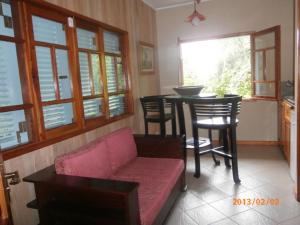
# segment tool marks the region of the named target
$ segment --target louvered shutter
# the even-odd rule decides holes
[[[125,106],[126,108],[125,102],[125,98],[124,94],[120,94],[122,95],[118,95],[110,96],[109,99],[109,107],[110,117],[118,116],[124,114],[125,112]]]
[[[88,97],[93,97],[94,95],[98,95],[102,93],[102,89],[100,63],[100,58],[98,53],[95,53],[96,50],[98,50],[97,41],[97,34],[94,32],[79,28],[77,28],[77,36],[79,52],[80,75],[81,81],[82,95],[85,97],[90,96]],[[84,114],[85,118],[90,118],[102,116],[102,99],[100,98],[94,97],[94,99],[83,100]],[[84,52],[80,51],[84,48]]]
[[[120,39],[118,35],[114,33],[106,31],[104,33],[104,46],[105,52],[110,53],[121,54],[120,47]]]
[[[65,104],[60,104],[48,106],[43,107],[43,111],[45,128],[48,129],[54,128],[68,124],[71,124],[73,121],[73,114],[72,103],[67,103]]]
[[[77,28],[77,33],[78,47],[84,49],[97,50],[97,37],[96,33],[79,28]]]
[[[18,61],[17,56],[16,47],[15,43],[0,41],[0,107],[3,106],[22,105],[23,103],[21,87],[19,73]],[[0,113],[0,149],[3,149],[18,145],[29,141],[28,136],[27,129],[20,130],[19,123],[26,124],[26,122],[24,110],[18,110],[20,111],[15,111]]]
[[[124,91],[126,90],[126,82],[124,74],[121,54],[120,47],[121,49],[120,42],[120,38],[117,34],[110,32],[105,31],[104,34],[104,47],[106,55],[105,57],[106,73],[107,85],[109,96],[109,111],[110,117],[120,116],[126,112],[126,104]]]
[[[89,67],[88,59],[88,55],[87,53],[79,52],[79,58],[80,70],[81,84],[82,92],[83,96],[89,96],[92,94],[90,82]]]
[[[69,68],[68,51],[64,49],[55,49],[54,53],[55,55],[55,60],[51,56],[51,49],[56,47],[46,47],[36,46],[36,55],[40,88],[41,98],[42,102],[72,98],[71,86],[70,83],[71,81]],[[56,44],[66,46],[66,35],[64,25],[60,23],[36,16],[32,16],[34,39],[37,41],[44,42],[48,44]],[[73,107],[72,103],[62,103],[64,104],[59,104],[44,106],[42,108],[44,119],[44,124],[46,129],[49,129],[73,123]],[[56,65],[59,93],[60,99],[56,98],[53,66],[54,62]]]
[[[102,115],[102,101],[100,98],[98,99],[85,100],[83,103],[84,105],[84,112],[85,118],[97,117]]]
[[[34,39],[36,41],[44,42],[54,44],[66,45],[66,37],[64,25],[60,23],[46,19],[36,16],[32,16]]]
[[[36,53],[38,69],[41,98],[43,102],[47,101],[56,100],[55,91],[54,81],[52,63],[51,57],[50,48],[44,47],[36,47]]]
[[[117,85],[116,74],[114,61],[114,57],[110,56],[105,56],[106,69],[107,85],[108,89],[108,93],[112,93],[117,92]]]

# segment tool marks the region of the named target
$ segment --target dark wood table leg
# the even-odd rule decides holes
[[[231,147],[232,161],[232,169],[234,182],[238,184],[239,183],[241,182],[239,178],[238,168],[237,153],[236,133],[236,127],[231,127],[230,130]]]
[[[178,113],[179,128],[180,136],[184,137],[183,138],[184,150],[184,157],[185,165],[186,167],[187,160],[187,156],[186,139],[186,134],[185,119],[183,105],[183,101],[179,100],[176,101],[177,115]]]

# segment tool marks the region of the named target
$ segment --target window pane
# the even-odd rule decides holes
[[[105,56],[106,68],[107,84],[108,88],[108,92],[111,93],[116,92],[117,90],[117,83],[115,73],[116,73],[115,68],[114,61],[114,57],[110,56]]]
[[[33,26],[34,37],[35,41],[39,41],[44,42],[55,44],[66,45],[66,36],[65,31],[64,24],[56,22],[46,19],[36,16],[32,16]]]
[[[126,88],[125,73],[124,75],[123,68],[122,59],[121,57],[117,57],[117,70],[118,80],[118,84],[119,90],[125,90]]]
[[[88,96],[92,95],[90,79],[89,68],[88,58],[88,54],[87,53],[79,52],[79,56],[80,72],[81,82],[82,92],[83,96]]]
[[[110,117],[112,117],[120,115],[125,113],[125,97],[122,93],[122,95],[112,96],[109,97],[109,107]]]
[[[22,94],[20,82],[18,62],[16,50],[16,44],[8,42],[0,41],[0,106],[4,106],[15,105],[23,104]]]
[[[54,100],[56,99],[55,92],[54,78],[53,75],[52,62],[51,57],[50,48],[42,47],[36,47],[36,56],[37,60],[38,72],[40,87],[41,97],[42,101],[49,101]]]
[[[0,113],[0,150],[4,149],[29,142],[28,130],[28,126],[25,118],[25,114],[23,110],[19,110],[19,111]]]
[[[80,28],[77,28],[77,33],[78,47],[81,48],[88,49],[97,50],[97,34],[93,32],[88,31]]]
[[[92,54],[91,56],[92,64],[93,76],[94,88],[95,94],[101,94],[102,92],[101,78],[100,73],[101,75],[100,64],[100,59],[98,54]]]
[[[71,86],[70,81],[71,83],[69,67],[68,53],[66,50],[56,49],[56,59],[57,69],[59,84],[60,98],[63,99],[67,99],[72,97],[71,88]]]
[[[9,0],[5,1],[0,1],[0,35],[10,36],[13,37],[14,35],[13,20],[12,18],[11,5]]]
[[[46,130],[47,129],[49,129],[65,125],[73,123],[73,110],[72,103],[68,103],[64,104],[60,104],[48,106],[43,107],[44,121]]]
[[[255,48],[256,50],[265,48],[274,47],[275,45],[275,32],[270,32],[272,33],[264,34],[266,35],[255,36]]]
[[[275,66],[276,68],[275,61],[275,49],[271,49],[266,51],[266,72],[267,80],[274,81],[275,79]]]
[[[258,96],[275,97],[275,83],[256,83],[255,86],[255,95]]]
[[[104,32],[104,44],[105,52],[114,53],[120,54],[120,43],[119,36],[117,34],[110,32]]]
[[[263,52],[261,51],[257,52],[255,52],[255,80],[264,80],[263,61]]]
[[[96,99],[86,100],[84,102],[84,112],[85,118],[87,118],[98,117],[102,115],[102,99],[98,98],[100,99]]]

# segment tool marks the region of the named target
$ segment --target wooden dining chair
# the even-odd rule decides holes
[[[147,96],[140,98],[141,103],[142,105],[144,116],[145,135],[149,135],[149,131],[148,124],[151,123],[159,123],[160,125],[160,135],[165,137],[166,133],[166,122],[170,121],[171,119],[172,127],[172,135],[175,136],[176,134],[176,116],[175,105],[171,103],[169,103],[163,98],[167,95],[158,95],[154,96]]]
[[[232,167],[233,177],[235,183],[240,183],[238,172],[237,150],[236,137],[236,128],[238,124],[237,116],[240,110],[242,97],[238,96],[231,96],[233,97],[215,98],[199,98],[189,99],[187,102],[189,105],[191,115],[194,144],[195,149],[194,153],[195,159],[195,177],[200,177],[200,155],[209,153],[218,155],[224,157],[225,165],[229,167],[229,160],[231,159],[232,163]],[[211,143],[211,149],[203,149],[199,148],[199,133],[198,129],[215,130],[220,130],[223,135],[223,145],[218,147],[213,148]],[[212,144],[212,138],[209,134],[209,138]]]

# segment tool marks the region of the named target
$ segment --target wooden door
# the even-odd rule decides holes
[[[9,203],[9,197],[8,184],[6,179],[5,178],[5,171],[4,164],[2,156],[2,154],[0,151],[0,225],[13,225],[12,216]]]

